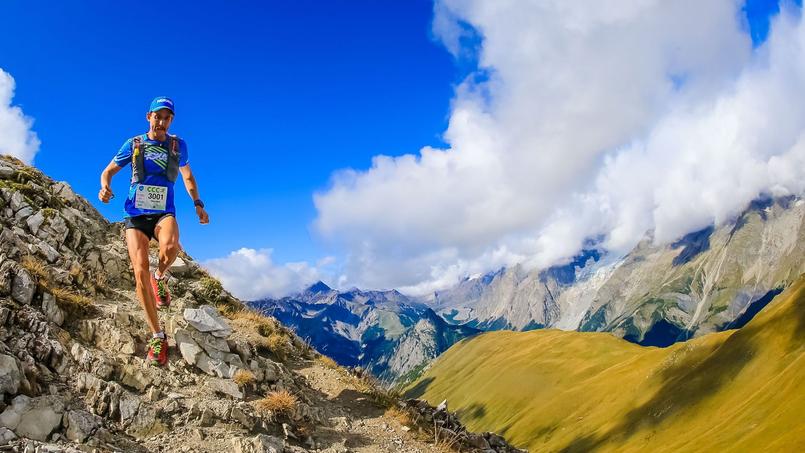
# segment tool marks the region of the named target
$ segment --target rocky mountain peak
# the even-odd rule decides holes
[[[322,281],[318,281],[306,289],[305,292],[311,294],[316,294],[325,293],[331,291],[332,289]]]

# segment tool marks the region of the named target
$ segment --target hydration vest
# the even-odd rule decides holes
[[[156,145],[144,144],[143,139],[144,135],[138,135],[132,139],[132,183],[140,183],[144,182],[146,176],[145,165],[145,152],[147,148]],[[168,139],[169,143],[167,165],[163,173],[166,178],[171,182],[175,182],[178,176],[179,166],[179,140],[177,136],[169,134]]]

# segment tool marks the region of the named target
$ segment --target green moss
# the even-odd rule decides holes
[[[0,188],[4,188],[16,192],[20,192],[23,196],[28,204],[37,209],[41,208],[41,204],[34,201],[38,196],[37,191],[29,184],[25,183],[25,184],[7,180],[0,180]]]
[[[53,208],[47,207],[42,209],[42,213],[45,218],[46,219],[50,219],[58,215],[58,211]]]
[[[28,167],[17,171],[16,175],[18,182],[23,183],[33,182],[39,185],[44,187],[48,185],[45,176],[40,172],[30,167]]]

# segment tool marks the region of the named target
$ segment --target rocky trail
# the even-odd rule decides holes
[[[324,357],[274,319],[248,310],[184,252],[171,269],[172,306],[158,315],[170,338],[169,366],[160,369],[143,360],[149,333],[135,295],[121,224],[109,223],[87,201],[73,193],[69,185],[55,181],[14,159],[0,155],[0,451],[29,452],[293,452],[370,452],[517,451],[496,435],[467,433],[451,413],[416,401],[406,401]]]

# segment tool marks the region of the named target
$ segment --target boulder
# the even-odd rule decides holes
[[[187,363],[195,366],[211,376],[217,376],[221,378],[231,378],[238,369],[243,368],[243,363],[238,355],[230,352],[227,341],[213,336],[209,333],[201,332],[189,327],[189,329],[177,329],[173,335],[182,356]]]
[[[45,442],[51,433],[61,426],[64,409],[63,403],[59,398],[51,396],[32,398],[23,395],[19,395],[12,401],[12,405],[5,410],[0,416],[0,426],[13,430],[17,436]]]
[[[236,399],[243,399],[244,395],[238,386],[234,381],[227,379],[209,379],[206,384],[212,390],[224,394],[231,396]]]
[[[231,368],[221,360],[211,359],[207,354],[203,353],[199,357],[199,359],[196,364],[197,367],[206,373],[212,376],[217,376],[223,378],[231,378]]]
[[[30,304],[35,293],[36,287],[36,282],[30,274],[25,269],[20,269],[16,274],[13,281],[11,295],[14,300],[22,304]]]
[[[185,262],[181,257],[177,257],[172,265],[170,266],[169,271],[171,275],[180,276],[185,276],[190,273],[191,269],[187,262]]]
[[[6,321],[10,318],[11,312],[12,311],[8,308],[4,307],[0,307],[0,326],[5,325]]]
[[[80,443],[82,443],[89,437],[95,433],[97,429],[101,426],[102,422],[101,418],[88,412],[80,410],[66,412],[63,418],[63,423],[66,428],[65,434],[68,439]]]
[[[233,438],[232,440],[234,453],[282,453],[285,448],[285,441],[277,437],[263,434],[260,434],[252,438]]]
[[[22,378],[22,373],[16,359],[12,356],[0,354],[0,396],[5,393],[12,395],[17,395]]]
[[[204,409],[201,413],[199,422],[201,426],[206,427],[212,426],[216,420],[215,414],[212,410],[208,409]]]
[[[481,434],[470,433],[467,438],[467,444],[472,447],[482,450],[487,450],[491,448],[489,442]]]
[[[69,184],[65,182],[56,182],[52,187],[53,192],[60,198],[64,201],[71,205],[76,205],[79,203],[78,198],[74,192]]]
[[[109,331],[101,335],[108,340],[109,345],[112,349],[111,350],[124,354],[131,355],[136,352],[136,346],[135,341],[129,332],[125,330],[114,328],[110,328]]]
[[[249,431],[253,429],[256,424],[256,417],[250,415],[249,406],[243,402],[238,405],[233,407],[229,415],[229,418],[236,421]]]
[[[29,228],[34,235],[36,235],[38,231],[40,226],[41,226],[45,219],[44,215],[41,211],[37,211],[34,215],[30,216],[26,221]]]
[[[36,244],[36,247],[40,254],[46,258],[48,262],[52,264],[56,262],[60,258],[60,253],[52,246],[46,242],[41,241]]]
[[[494,448],[504,447],[508,446],[508,445],[504,438],[494,433],[489,432],[484,434],[490,446]]]
[[[132,395],[126,393],[120,395],[119,402],[119,408],[120,420],[125,423],[134,420],[138,413],[141,404],[139,399]]]
[[[9,430],[9,429],[4,427],[0,427],[0,446],[4,446],[17,438],[13,431]]]
[[[178,329],[174,334],[174,339],[179,349],[182,356],[187,363],[191,365],[197,365],[200,355],[204,353],[202,348],[195,342],[188,331],[184,329]]]
[[[122,367],[120,374],[120,383],[126,386],[134,388],[141,392],[145,390],[152,382],[152,377],[140,366],[133,364],[127,364]]]
[[[58,305],[54,296],[49,293],[44,293],[42,299],[42,311],[50,322],[52,322],[59,326],[63,324],[65,318],[65,314]]]
[[[189,332],[195,342],[204,349],[207,354],[216,359],[223,359],[221,353],[230,353],[228,342],[222,338],[215,337],[209,333],[204,333],[194,330],[189,330]]]
[[[143,439],[157,435],[167,431],[166,427],[162,423],[158,418],[156,413],[151,409],[141,405],[139,410],[132,420],[130,426],[125,430],[128,434],[138,439]]]
[[[15,176],[16,172],[13,168],[6,165],[2,163],[0,163],[0,179],[11,179]]]
[[[216,337],[225,338],[232,334],[232,330],[224,318],[220,315],[215,307],[208,305],[204,305],[197,309],[188,308],[184,310],[183,316],[187,322],[201,332],[208,332]]]
[[[19,221],[25,219],[33,213],[33,209],[26,200],[22,193],[18,191],[14,191],[12,195],[10,201],[10,205],[11,209],[14,213],[15,219]]]

